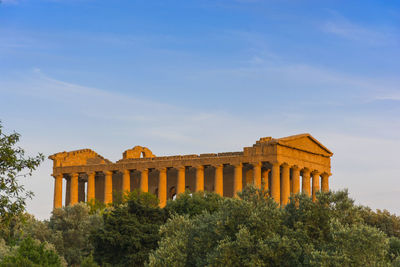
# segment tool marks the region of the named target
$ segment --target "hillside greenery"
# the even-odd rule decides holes
[[[316,203],[307,196],[300,194],[292,197],[290,203],[284,207],[280,207],[264,192],[251,187],[246,187],[237,198],[225,198],[213,193],[203,192],[191,193],[187,192],[168,202],[165,208],[159,208],[157,199],[154,195],[137,191],[127,194],[122,201],[101,209],[92,205],[83,203],[54,210],[49,220],[41,221],[26,213],[21,213],[13,219],[12,227],[14,232],[12,239],[0,239],[0,266],[11,266],[11,262],[21,262],[21,266],[400,266],[400,218],[386,211],[374,211],[366,207],[356,205],[346,191],[323,193],[318,194]]]

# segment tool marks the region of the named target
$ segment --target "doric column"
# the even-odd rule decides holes
[[[148,175],[149,171],[148,169],[144,169],[142,170],[141,171],[140,188],[141,191],[144,192],[148,192]]]
[[[243,180],[242,173],[242,164],[240,163],[236,165],[234,165],[234,196],[236,197],[238,192],[241,191],[242,191],[242,184]]]
[[[282,170],[281,189],[281,205],[286,205],[288,202],[290,194],[290,170],[289,165],[285,163],[285,164],[282,165]]]
[[[307,194],[305,195],[311,196],[310,183],[310,173],[309,169],[305,168],[302,171],[302,193]]]
[[[62,183],[63,175],[61,174],[59,174],[54,176],[54,193],[53,206],[54,210],[56,208],[61,208],[62,206]]]
[[[254,179],[253,177],[254,186],[259,189],[261,188],[261,164],[262,166],[261,162],[258,162],[253,164],[253,171]]]
[[[312,172],[312,198],[314,202],[316,199],[316,192],[320,191],[320,184],[319,182],[320,176],[319,172],[315,170],[315,171]]]
[[[185,166],[182,166],[177,168],[178,172],[177,179],[177,195],[178,195],[185,192]]]
[[[329,174],[325,173],[324,172],[321,176],[321,184],[322,188],[321,188],[323,192],[329,192]]]
[[[263,170],[262,171],[262,182],[264,185],[264,191],[268,191],[270,189],[269,180],[269,174],[271,170],[269,169],[265,169]]]
[[[271,196],[279,205],[280,203],[280,165],[279,163],[276,163],[272,164],[271,183],[270,187],[271,189]]]
[[[77,203],[78,201],[78,180],[79,174],[77,173],[72,173],[71,176],[70,193],[70,205],[73,205]]]
[[[125,169],[123,172],[122,187],[123,194],[124,193],[130,192],[130,170]]]
[[[106,171],[105,174],[104,192],[104,203],[107,204],[112,203],[112,178],[113,172],[111,171]]]
[[[215,193],[220,194],[218,195],[223,196],[223,166],[222,164],[220,165],[215,166],[215,174],[214,185],[214,189]]]
[[[87,192],[87,202],[89,202],[95,199],[95,172],[92,172],[88,174]]]
[[[292,182],[293,194],[296,194],[300,192],[300,170],[298,166],[293,166],[292,169]]]
[[[158,191],[159,205],[162,209],[166,204],[167,198],[167,168],[162,168],[160,169],[159,170],[159,180]]]
[[[204,191],[204,166],[200,165],[201,166],[196,166],[196,186],[195,190],[196,192],[200,191]]]

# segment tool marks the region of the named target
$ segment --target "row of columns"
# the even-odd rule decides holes
[[[291,193],[295,194],[300,192],[300,173],[302,176],[302,182],[301,187],[302,192],[310,196],[315,200],[317,191],[321,190],[326,192],[329,191],[329,175],[326,173],[321,174],[317,171],[311,171],[306,168],[301,169],[295,165],[291,167],[287,164],[273,163],[271,169],[262,169],[262,162],[253,163],[253,184],[260,189],[263,181],[266,190],[269,190],[271,196],[278,204],[287,205]],[[165,206],[167,199],[167,168],[159,168],[158,191],[158,196],[161,208]],[[79,173],[74,173],[70,175],[69,205],[75,205],[78,201],[78,183]],[[234,165],[233,186],[234,197],[236,197],[238,192],[242,191],[242,172],[243,164],[239,163]],[[54,202],[54,208],[62,207],[62,184],[63,174],[55,175]],[[223,196],[223,169],[224,165],[215,165],[214,192]],[[104,183],[104,204],[112,203],[112,171],[106,171]],[[177,167],[177,177],[176,194],[184,193],[185,189],[185,166]],[[196,166],[195,185],[195,191],[204,191],[204,165]],[[95,198],[95,172],[88,173],[87,194],[87,202]],[[148,183],[149,169],[141,170],[140,186],[140,190],[144,192],[148,192]],[[124,170],[122,178],[122,191],[130,191],[130,170]],[[319,181],[321,175],[321,189]],[[312,186],[309,182],[312,177]],[[269,174],[271,177],[269,185]]]
[[[276,163],[272,165],[271,172],[271,186],[270,190],[271,196],[274,200],[283,205],[287,204],[289,197],[291,193],[296,194],[300,192],[300,172],[302,176],[301,192],[307,195],[312,196],[313,201],[317,200],[316,199],[316,192],[321,190],[324,192],[329,192],[329,174],[325,173],[321,174],[318,170],[310,171],[309,169],[305,168],[301,170],[296,166],[291,167],[287,164],[282,164]],[[320,176],[321,180],[322,187],[320,187]],[[312,184],[309,182],[312,178]],[[292,175],[290,178],[290,172],[291,171]],[[279,171],[282,170],[282,173]]]

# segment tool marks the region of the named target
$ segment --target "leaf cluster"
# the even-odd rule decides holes
[[[92,234],[91,238],[94,248],[94,258],[100,265],[125,266],[143,266],[147,259],[150,252],[155,249],[160,238],[159,232],[159,228],[166,220],[165,212],[158,207],[158,199],[153,195],[138,191],[134,191],[126,197],[126,201],[119,205],[115,205],[103,213],[103,217],[104,223],[102,227]]]
[[[44,155],[40,154],[34,157],[27,157],[25,151],[16,145],[20,139],[20,135],[17,133],[8,134],[4,133],[0,120],[0,222],[3,227],[9,223],[13,216],[20,213],[24,210],[26,199],[32,197],[33,193],[25,190],[23,186],[18,183],[18,178],[22,176],[30,176],[32,173],[44,159]],[[3,234],[3,238],[6,238]]]
[[[240,194],[240,198],[225,198],[219,202],[219,207],[212,212],[205,210],[196,214],[175,214],[162,226],[160,232],[162,237],[156,250],[149,255],[149,266],[362,266],[388,266],[397,259],[398,243],[394,241],[389,242],[388,236],[378,228],[374,227],[366,222],[360,210],[348,196],[347,191],[333,192],[318,194],[316,203],[307,196],[299,194],[291,198],[291,202],[282,209],[262,191],[249,187]]]

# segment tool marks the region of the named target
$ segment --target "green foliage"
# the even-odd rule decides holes
[[[165,212],[158,207],[158,199],[153,195],[135,190],[126,197],[126,202],[114,206],[103,214],[104,226],[97,231],[93,233],[92,238],[94,249],[94,258],[100,265],[125,266],[142,266],[148,258],[149,252],[157,247],[157,243],[160,239],[159,232],[159,228],[166,220]]]
[[[167,204],[165,208],[166,212],[170,215],[176,214],[183,215],[185,214],[191,217],[200,214],[205,211],[212,213],[219,209],[221,203],[223,198],[219,195],[215,193],[203,192],[199,192],[191,193],[187,190],[185,193],[181,194],[174,200],[168,200]]]
[[[157,208],[159,203],[158,197],[153,194],[143,192],[137,189],[133,191],[126,194],[124,194],[122,203],[136,203],[141,205],[145,207],[148,207]]]
[[[91,232],[96,232],[102,225],[102,217],[97,214],[90,214],[90,207],[81,202],[72,206],[56,209],[53,212],[49,222],[47,224],[51,234],[51,236],[45,239],[54,244],[58,253],[63,256],[69,265],[76,265],[81,263],[82,259],[90,255],[93,251],[93,246],[89,239]],[[36,233],[35,238],[38,237]]]
[[[105,203],[101,201],[96,199],[93,199],[88,202],[86,202],[86,204],[90,209],[89,214],[101,214],[104,210],[106,208],[106,204],[103,204]]]
[[[14,216],[24,211],[26,199],[31,197],[33,193],[25,190],[23,186],[18,183],[18,177],[25,176],[30,176],[32,173],[44,159],[44,157],[41,153],[34,157],[26,157],[25,151],[17,145],[21,136],[17,133],[13,133],[8,135],[3,132],[3,128],[0,120],[0,237],[7,239],[9,242],[10,237],[6,235],[8,231],[7,227]]]
[[[224,198],[217,209],[212,212],[206,212],[191,214],[175,215],[166,222],[161,228],[161,238],[158,248],[149,255],[149,266],[363,266],[389,266],[389,247],[397,252],[397,243],[393,242],[393,246],[389,246],[389,241],[386,235],[378,229],[364,223],[360,210],[348,196],[347,191],[334,193],[318,194],[316,203],[304,195],[298,195],[291,199],[291,203],[284,208],[280,208],[260,190],[252,188],[246,188],[243,193],[239,195],[242,199]]]
[[[47,248],[45,243],[41,243],[30,238],[26,238],[21,241],[18,247],[15,252],[2,258],[0,262],[0,266],[11,266],[22,266],[20,267],[29,266],[62,266],[62,262],[61,259],[53,249]]]
[[[81,262],[80,267],[99,267],[99,265],[95,262],[92,254],[84,258]]]
[[[366,224],[377,228],[386,233],[390,237],[395,237],[400,238],[400,217],[394,216],[396,215],[391,214],[386,210],[381,211],[380,209],[375,212],[370,209],[371,208],[365,207],[361,207],[360,212],[361,216]]]
[[[399,262],[400,264],[400,239],[395,237],[391,237],[389,240],[389,256],[392,261],[394,261],[397,259]]]

